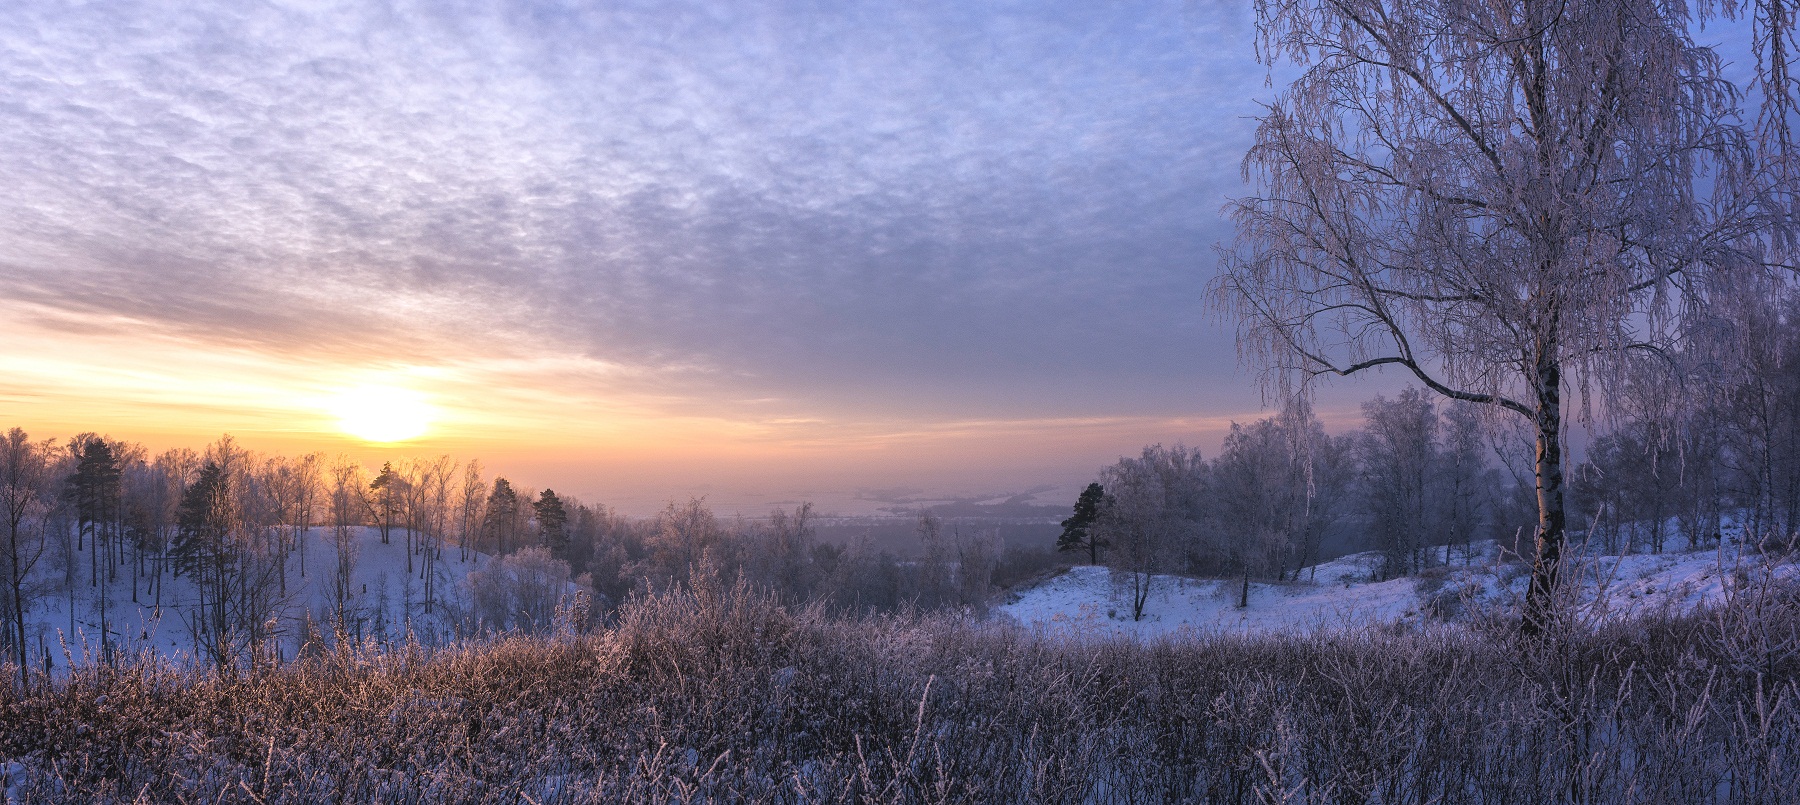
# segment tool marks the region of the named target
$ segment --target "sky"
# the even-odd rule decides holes
[[[1276,93],[1254,55],[1248,2],[454,2],[11,2],[0,5],[0,393],[0,424],[51,437],[91,430],[160,447],[201,445],[227,431],[253,449],[477,457],[523,482],[640,512],[695,493],[750,510],[777,499],[848,499],[873,488],[996,492],[1084,483],[1102,465],[1154,441],[1214,448],[1229,424],[1266,415],[1253,368],[1239,365],[1233,326],[1206,304],[1226,199],[1246,191],[1238,170],[1259,104]],[[1328,425],[1353,420],[1357,403],[1392,380],[1335,385],[1320,401]],[[364,438],[397,420],[429,425],[415,437],[386,445]]]

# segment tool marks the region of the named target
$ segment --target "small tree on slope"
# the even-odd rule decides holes
[[[1098,552],[1106,543],[1092,527],[1096,520],[1105,493],[1102,485],[1096,482],[1088,485],[1079,496],[1071,517],[1061,522],[1063,530],[1056,543],[1059,552],[1084,551],[1090,553],[1090,564],[1099,564]]]

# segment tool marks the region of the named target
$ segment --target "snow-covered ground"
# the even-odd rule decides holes
[[[1187,634],[1307,631],[1466,618],[1478,612],[1515,612],[1530,580],[1525,563],[1495,559],[1489,544],[1486,559],[1429,569],[1424,575],[1371,582],[1379,557],[1371,553],[1346,556],[1303,571],[1299,581],[1250,584],[1248,607],[1238,608],[1241,581],[1155,576],[1142,619],[1133,621],[1130,593],[1123,579],[1104,567],[1080,566],[1013,594],[1010,601],[996,609],[999,616],[1051,634],[1152,639]],[[1800,569],[1792,564],[1770,564],[1769,556],[1739,551],[1727,546],[1678,553],[1572,557],[1567,573],[1579,579],[1577,616],[1595,621],[1651,612],[1681,612],[1725,600],[1731,586],[1747,578],[1761,578],[1765,569],[1782,579],[1800,577]]]
[[[473,552],[464,562],[453,545],[444,548],[435,569],[431,612],[426,612],[423,558],[415,553],[409,573],[404,530],[394,529],[385,545],[375,527],[357,527],[353,535],[352,605],[358,633],[365,639],[399,639],[410,633],[423,642],[441,642],[452,634],[452,613],[467,609],[469,593],[463,581],[488,561],[487,556]],[[194,655],[194,642],[187,620],[197,596],[190,579],[163,575],[166,583],[159,600],[141,577],[134,602],[130,567],[120,566],[117,580],[107,587],[109,629],[115,647],[128,653],[148,650],[169,658],[188,659]],[[81,568],[73,591],[64,587],[47,554],[38,567],[42,596],[33,605],[27,618],[28,640],[35,665],[43,648],[55,668],[88,663],[100,650],[100,592],[88,583],[89,555],[85,550],[72,555]],[[294,658],[304,637],[303,620],[308,614],[328,632],[332,604],[331,583],[338,561],[329,528],[312,528],[301,539],[302,550],[288,557],[287,590],[277,615],[278,645],[283,657]]]

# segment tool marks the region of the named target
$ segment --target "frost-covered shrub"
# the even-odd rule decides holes
[[[1785,647],[1800,627],[1800,597],[1777,585],[1745,589],[1735,611],[1625,621],[1521,644],[1515,636],[1430,625],[1396,633],[1208,637],[1159,643],[1048,641],[1021,630],[938,615],[838,619],[736,586],[705,582],[688,591],[626,600],[612,628],[577,637],[510,637],[430,649],[339,646],[285,667],[224,678],[147,659],[20,691],[0,688],[0,760],[26,802],[1023,802],[1590,802],[1789,802],[1800,796],[1800,656]]]

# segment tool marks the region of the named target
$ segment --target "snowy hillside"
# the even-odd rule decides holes
[[[1495,561],[1490,557],[1467,566],[1437,567],[1422,575],[1376,582],[1369,579],[1379,557],[1373,553],[1348,556],[1302,571],[1300,582],[1250,584],[1248,607],[1238,608],[1241,581],[1155,576],[1142,620],[1133,621],[1129,594],[1109,568],[1081,565],[1018,593],[996,610],[1001,617],[1057,635],[1126,636],[1149,639],[1186,633],[1304,631],[1440,620],[1464,620],[1479,612],[1516,612],[1530,577],[1524,563]],[[1739,552],[1727,547],[1656,555],[1577,557],[1570,564],[1571,576],[1580,579],[1578,616],[1599,620],[1660,611],[1686,611],[1723,600],[1737,580],[1761,577],[1765,568],[1780,579],[1800,577],[1800,569],[1792,564],[1770,564],[1767,556]]]
[[[454,546],[447,546],[433,569],[431,606],[426,606],[425,563],[415,552],[410,573],[404,531],[394,528],[386,545],[375,527],[356,527],[352,536],[353,555],[346,609],[351,635],[365,639],[402,639],[409,633],[423,642],[441,642],[452,635],[457,615],[468,612],[470,592],[466,583],[469,574],[489,564],[488,556],[474,552],[463,562]],[[184,659],[194,656],[194,641],[187,619],[192,616],[197,594],[191,578],[166,577],[160,596],[150,592],[147,580],[140,580],[135,602],[129,567],[119,567],[119,578],[106,588],[107,617],[114,646],[130,654],[147,649],[165,657]],[[81,568],[75,587],[60,584],[52,571],[40,574],[41,597],[28,614],[27,628],[34,664],[46,655],[56,668],[89,662],[100,649],[100,590],[87,584],[89,556],[83,551],[72,553]],[[307,616],[329,633],[334,609],[333,581],[339,557],[326,528],[312,528],[301,538],[301,548],[288,558],[285,594],[277,594],[276,647],[283,658],[293,658],[303,642]]]

